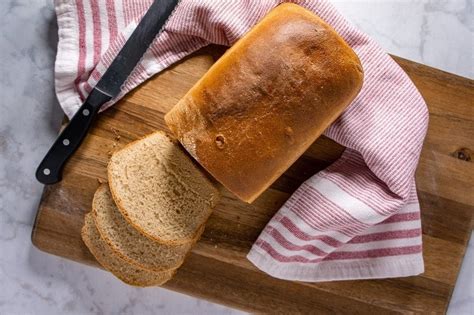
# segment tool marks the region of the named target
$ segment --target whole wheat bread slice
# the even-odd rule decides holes
[[[104,184],[99,187],[94,196],[92,205],[95,224],[102,238],[117,255],[131,264],[144,269],[155,271],[164,271],[178,268],[183,262],[185,257],[192,247],[193,242],[175,246],[161,244],[151,240],[132,227],[123,217],[117,208],[111,196],[108,184]],[[198,237],[202,233],[203,227],[198,232]]]
[[[160,272],[154,272],[132,266],[118,256],[110,249],[105,241],[101,239],[100,235],[95,225],[93,217],[91,213],[85,215],[85,222],[81,232],[82,239],[90,251],[99,263],[106,269],[112,273],[118,278],[129,285],[144,287],[149,286],[157,286],[163,284],[172,278],[175,273],[175,270]]]
[[[108,174],[109,186],[115,203],[127,221],[139,231],[150,238],[164,244],[170,244],[174,245],[192,242],[196,237],[199,230],[209,217],[219,198],[218,190],[205,174],[185,152],[177,142],[162,132],[155,132],[140,140],[134,142],[113,154],[108,165]]]

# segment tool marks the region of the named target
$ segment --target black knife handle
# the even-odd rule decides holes
[[[44,184],[53,184],[59,182],[62,178],[62,170],[66,162],[79,147],[86,135],[94,119],[102,105],[112,98],[96,89],[94,89],[84,103],[73,117],[65,128],[58,137],[38,167],[36,173],[36,177],[38,181]]]

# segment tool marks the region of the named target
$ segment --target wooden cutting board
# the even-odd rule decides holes
[[[474,166],[472,158],[474,147],[474,96],[473,81],[395,57],[415,83],[428,103],[430,112],[430,124],[417,174],[417,181],[422,211],[425,271],[421,276],[395,279],[317,283],[307,283],[278,280],[258,271],[245,257],[251,246],[264,226],[290,195],[303,181],[338,158],[344,148],[322,136],[278,181],[251,205],[239,201],[227,192],[211,217],[203,236],[174,279],[164,286],[170,289],[251,312],[294,313],[353,313],[444,312],[450,299],[473,226],[474,204]],[[98,266],[79,237],[84,215],[89,210],[94,191],[106,177],[106,165],[111,153],[129,142],[158,129],[167,130],[163,116],[205,72],[220,54],[222,49],[211,46],[150,80],[111,109],[104,112],[93,126],[87,138],[65,168],[63,181],[55,185],[45,187],[32,234],[32,241],[41,250],[77,261]]]

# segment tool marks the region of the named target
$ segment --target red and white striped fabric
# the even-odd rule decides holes
[[[343,37],[360,57],[365,73],[364,85],[360,94],[339,119],[326,130],[325,134],[347,148],[342,157],[331,166],[306,181],[291,197],[268,224],[251,249],[248,259],[263,271],[278,278],[307,281],[318,281],[409,276],[424,272],[419,204],[416,193],[414,174],[427,128],[428,116],[424,101],[410,80],[394,61],[372,40],[348,23],[329,2],[320,0],[293,1],[312,11],[326,21]],[[107,67],[150,4],[152,0],[55,0],[59,29],[59,43],[56,67],[56,92],[61,105],[68,116],[72,116]],[[163,32],[158,36],[125,86],[124,93],[188,54],[210,43],[230,46],[241,37],[269,11],[283,1],[277,0],[182,0]]]

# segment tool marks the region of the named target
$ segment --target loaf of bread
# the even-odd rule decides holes
[[[246,202],[252,202],[282,174],[322,133],[342,112],[356,96],[361,88],[363,80],[362,66],[357,56],[342,38],[326,23],[308,10],[294,4],[282,4],[273,10],[221,57],[211,68],[165,117],[166,124],[187,150],[204,168],[233,193]]]
[[[155,271],[164,271],[176,269],[182,264],[186,256],[193,246],[194,242],[174,246],[161,244],[151,240],[132,227],[123,217],[117,208],[112,198],[107,184],[104,184],[99,187],[94,196],[92,205],[95,224],[102,238],[115,253],[118,256],[132,265],[148,270]],[[200,230],[198,236],[203,232]]]
[[[172,270],[161,272],[154,272],[131,265],[126,261],[119,257],[114,252],[101,237],[95,225],[93,216],[89,212],[85,217],[85,221],[81,233],[82,239],[92,254],[102,266],[124,282],[130,285],[144,287],[161,285],[171,279],[176,272],[176,270]]]
[[[113,154],[108,165],[108,172],[109,186],[114,202],[121,213],[131,226],[152,240],[165,245],[177,245],[188,244],[195,241],[199,237],[203,227],[219,199],[219,191],[201,169],[186,153],[177,142],[162,132],[156,132],[126,146]]]

